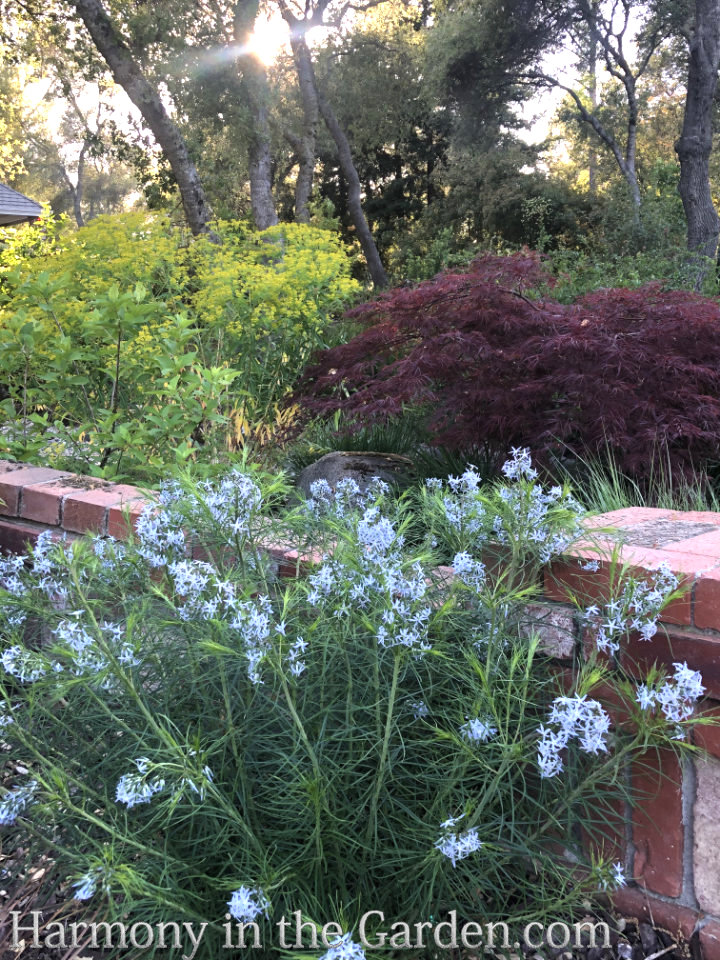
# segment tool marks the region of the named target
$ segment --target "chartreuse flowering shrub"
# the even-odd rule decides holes
[[[534,570],[571,541],[579,520],[566,490],[541,491],[525,452],[516,450],[501,484],[486,489],[474,473],[429,486],[419,519],[410,500],[395,500],[379,481],[363,492],[351,481],[315,485],[311,499],[289,508],[284,480],[236,470],[217,481],[170,483],[141,518],[133,541],[40,539],[27,557],[0,561],[3,630],[1,735],[20,774],[7,784],[0,801],[0,824],[51,849],[66,878],[66,894],[101,918],[149,923],[208,922],[199,957],[218,957],[227,944],[237,945],[237,922],[256,923],[262,957],[279,953],[277,924],[297,911],[306,926],[303,955],[341,960],[418,944],[416,924],[436,924],[456,910],[460,920],[524,922],[568,917],[589,893],[625,884],[624,866],[602,856],[603,804],[628,794],[622,769],[631,756],[658,746],[683,751],[703,679],[681,663],[670,678],[656,671],[640,687],[613,675],[594,658],[577,663],[574,690],[561,692],[547,658],[522,619]],[[615,608],[590,612],[613,636],[654,623],[676,584],[662,572],[653,585],[641,584]],[[279,580],[265,545],[277,541],[319,554],[308,575]],[[615,729],[597,691],[601,682],[618,685],[636,727]],[[508,546],[513,577],[488,574],[482,552],[492,543]],[[455,578],[443,576],[436,563],[456,537]],[[311,924],[337,924],[327,943],[311,943]],[[581,825],[599,841],[590,857],[578,842]],[[408,535],[419,522],[430,531],[424,543]],[[420,954],[436,949],[426,938]],[[574,856],[559,858],[559,843]]]
[[[38,460],[96,475],[154,480],[164,476],[166,466],[200,458],[206,463],[222,457],[228,446],[241,446],[248,438],[266,438],[287,424],[295,413],[280,408],[312,351],[338,342],[340,331],[334,318],[357,292],[357,284],[350,278],[350,261],[336,236],[324,230],[298,225],[280,226],[260,234],[239,224],[219,224],[222,244],[190,240],[161,216],[144,213],[99,217],[75,233],[51,232],[46,242],[10,245],[0,252],[0,407],[5,421],[0,436],[0,453],[17,458]]]

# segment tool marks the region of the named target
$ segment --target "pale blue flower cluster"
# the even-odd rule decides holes
[[[564,490],[557,485],[546,492],[536,481],[537,471],[532,467],[529,450],[513,447],[511,458],[504,464],[502,469],[508,484],[496,490],[503,509],[496,513],[488,500],[489,493],[483,494],[480,475],[471,466],[459,477],[451,477],[447,483],[451,493],[442,499],[445,517],[451,528],[469,538],[476,549],[490,540],[503,544],[515,544],[533,547],[542,562],[547,562],[567,549],[580,532],[579,523],[570,518],[580,512],[579,504]],[[481,583],[482,571],[479,566],[473,571],[467,553],[457,555],[471,585]],[[431,490],[442,490],[442,483],[434,480],[427,484]]]
[[[270,902],[260,887],[250,887],[244,885],[232,892],[230,899],[227,903],[228,911],[233,918],[243,923],[250,923],[256,921],[258,917],[263,916],[268,917]]]
[[[17,707],[11,707],[3,705],[0,708],[0,729],[3,729],[12,725],[15,721],[14,711]]]
[[[555,557],[563,554],[569,546],[581,533],[579,522],[564,524],[558,529],[552,515],[554,511],[563,511],[570,515],[581,513],[576,501],[558,485],[546,492],[537,482],[531,485],[516,483],[516,485],[500,488],[498,494],[506,509],[493,519],[493,532],[498,542],[504,544],[533,545],[542,563],[548,563]],[[516,479],[530,480],[524,471],[520,471]]]
[[[460,733],[463,738],[471,742],[480,742],[485,743],[497,735],[498,729],[493,725],[490,717],[481,718],[477,717],[470,719],[460,727]]]
[[[486,580],[486,570],[484,564],[474,559],[466,552],[455,553],[452,564],[454,574],[464,583],[468,586],[479,592],[484,588]]]
[[[270,637],[272,633],[272,609],[269,597],[261,596],[253,600],[238,602],[234,619],[230,623],[231,627],[240,631],[248,664],[248,676],[253,684],[261,684],[260,666],[270,649]]]
[[[393,545],[397,551],[403,546],[403,538],[397,534],[391,521],[382,515],[377,505],[366,508],[357,525],[357,533],[358,541],[370,560],[374,562],[382,562],[390,553]]]
[[[537,477],[537,471],[532,467],[532,463],[530,451],[526,448],[511,448],[511,458],[505,462],[502,468],[503,473],[507,479],[516,481],[521,480],[534,481]]]
[[[32,589],[39,590],[52,601],[55,608],[61,609],[66,605],[68,594],[68,580],[67,565],[60,562],[59,544],[50,531],[43,531],[38,537],[30,555],[18,555],[0,558],[0,588],[16,599],[21,599],[29,595]],[[3,612],[7,623],[11,626],[20,626],[27,620],[25,611],[14,605],[8,604]],[[72,553],[72,544],[68,549]]]
[[[101,561],[100,566],[101,570],[108,574],[116,573],[117,571],[125,568],[127,560],[127,550],[126,546],[118,541],[113,536],[103,537],[98,536],[93,541],[93,550],[96,557]]]
[[[466,858],[483,847],[478,834],[478,829],[474,827],[460,832],[453,830],[464,816],[464,814],[458,817],[449,819],[441,824],[441,835],[435,844],[435,848],[439,850],[443,855],[450,859],[454,868],[458,861]]]
[[[642,710],[652,710],[659,707],[668,721],[678,724],[689,719],[692,715],[696,704],[705,691],[700,672],[691,670],[686,663],[674,663],[675,672],[673,677],[664,681],[655,689],[645,684],[638,684],[636,698]],[[679,726],[676,735],[678,739],[684,738],[684,733]]]
[[[84,875],[77,881],[73,884],[73,888],[75,888],[74,899],[79,900],[88,900],[93,897],[97,890],[98,880],[94,873],[89,872]]]
[[[0,588],[3,590],[16,597],[23,596],[27,591],[27,587],[21,575],[24,569],[27,558],[24,556],[10,556],[6,557],[0,557]]]
[[[143,757],[134,760],[138,773],[124,774],[118,782],[116,789],[116,802],[126,804],[128,809],[140,804],[149,803],[154,796],[168,789],[175,800],[180,798],[188,789],[200,799],[204,801],[208,789],[213,782],[213,772],[206,764],[200,771],[182,770],[179,775],[176,766],[154,764],[147,758]],[[154,775],[158,770],[172,772],[172,778],[169,782],[166,777]],[[196,751],[190,750],[189,757],[196,756]]]
[[[366,960],[366,955],[362,947],[353,941],[349,932],[330,945],[329,949],[319,960]]]
[[[50,531],[43,531],[38,537],[31,553],[31,575],[38,578],[37,586],[46,596],[52,600],[56,608],[61,609],[65,606],[69,594],[67,564],[62,557],[63,547],[72,556],[73,544],[66,545],[64,540],[58,542]]]
[[[460,477],[450,477],[447,482],[452,495],[444,495],[442,503],[448,523],[455,529],[476,538],[477,544],[486,539],[485,532],[485,507],[478,496],[482,481],[480,476],[473,467],[468,467]],[[425,483],[430,490],[442,490],[442,482],[436,479],[431,479]]]
[[[200,496],[186,495],[185,500],[196,510],[207,510],[219,528],[231,537],[243,539],[250,534],[252,521],[262,505],[262,494],[260,488],[252,478],[238,470],[233,470],[217,484],[210,481],[203,481],[199,486]]]
[[[122,624],[104,621],[97,626],[103,641],[103,646],[94,634],[95,628],[82,620],[82,612],[78,612],[75,619],[62,619],[53,632],[56,639],[56,647],[65,647],[65,653],[74,661],[74,673],[77,677],[87,673],[99,673],[111,665],[106,651],[111,651],[121,664],[128,666],[136,666],[141,662],[132,645],[125,641],[126,631]],[[109,688],[113,683],[113,677],[106,677],[102,684],[103,688]]]
[[[25,785],[17,787],[7,792],[0,801],[0,825],[5,826],[14,824],[17,819],[33,801],[38,787],[38,782],[34,780]]]
[[[209,519],[213,522],[217,532],[234,544],[250,535],[253,520],[262,507],[262,492],[253,478],[235,469],[218,482],[204,481],[199,484],[196,492],[187,492],[176,482],[165,484],[160,492],[158,505],[148,505],[142,512],[136,527],[140,554],[154,567],[169,565],[181,559],[186,554],[186,540],[183,528],[183,522],[193,523]]]
[[[350,514],[344,505],[342,514],[359,548],[358,565],[344,564],[334,559],[325,559],[319,569],[308,577],[309,587],[308,600],[314,607],[332,603],[335,617],[348,617],[356,606],[361,609],[376,605],[384,606],[376,635],[377,643],[384,648],[403,646],[420,655],[431,649],[427,636],[432,607],[425,601],[428,585],[421,563],[415,563],[409,570],[404,567],[400,551],[403,543],[390,520],[382,515],[376,505],[366,506],[361,513]]]
[[[148,504],[142,511],[136,523],[137,546],[138,552],[152,567],[158,568],[169,564],[185,555],[186,551],[186,541],[182,526],[183,518],[177,510],[170,508],[170,504],[175,500],[176,485],[164,487],[160,495],[160,505]]]
[[[147,758],[139,758],[134,761],[139,773],[128,773],[121,776],[116,788],[116,803],[125,803],[128,809],[140,804],[149,803],[155,795],[165,789],[165,779],[147,776],[149,765]]]
[[[306,669],[306,663],[301,659],[308,646],[308,642],[303,639],[302,637],[298,636],[295,642],[291,647],[288,653],[288,666],[291,675],[296,677],[301,675]]]
[[[77,900],[90,900],[100,888],[106,893],[110,893],[110,875],[107,865],[98,865],[90,869],[77,880],[72,885],[75,891],[73,897]]]
[[[599,889],[603,891],[612,891],[617,890],[627,885],[627,880],[625,876],[623,865],[619,862],[615,862],[611,867],[602,867],[596,871],[596,875]]]
[[[355,513],[373,503],[382,495],[389,491],[389,486],[377,477],[373,477],[364,491],[353,477],[339,480],[334,489],[330,485],[325,479],[314,481],[310,486],[310,497],[304,504],[306,513],[313,517],[332,516],[336,519],[353,519]]]
[[[420,719],[429,716],[430,711],[424,701],[421,700],[410,703],[410,708],[412,711],[414,719]]]
[[[212,565],[203,561],[180,560],[169,565],[168,570],[176,592],[183,599],[177,608],[181,619],[188,621],[200,621],[217,620],[225,622],[230,628],[239,632],[248,662],[248,673],[253,683],[262,683],[259,667],[270,648],[270,640],[273,630],[273,614],[271,602],[267,596],[260,596],[252,600],[244,601],[238,597],[236,582],[220,579]]]
[[[662,564],[649,580],[628,579],[624,582],[622,595],[601,606],[593,605],[584,610],[583,621],[592,630],[597,648],[608,655],[613,655],[620,650],[620,641],[632,631],[638,632],[643,640],[650,640],[657,632],[657,623],[670,594],[677,589],[679,580],[666,564]]]
[[[554,700],[548,720],[548,726],[539,727],[540,738],[538,742],[538,764],[542,778],[552,778],[564,769],[562,753],[572,739],[578,740],[580,747],[584,752],[596,755],[607,750],[606,736],[610,729],[611,719],[601,704],[595,700],[588,700],[586,696],[575,695],[571,697],[561,696]]]
[[[18,645],[13,645],[3,651],[0,657],[0,662],[6,673],[28,683],[36,682],[47,674],[47,663],[41,655],[33,651],[28,650]]]

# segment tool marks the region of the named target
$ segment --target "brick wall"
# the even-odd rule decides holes
[[[544,597],[527,607],[527,629],[539,632],[544,648],[558,660],[558,669],[567,666],[584,641],[573,606],[568,602],[571,594],[588,603],[602,601],[610,587],[612,545],[622,540],[621,559],[639,573],[666,562],[688,588],[683,597],[665,610],[662,628],[651,642],[632,640],[624,654],[625,666],[642,680],[643,664],[684,661],[702,673],[707,692],[705,707],[720,716],[720,514],[633,508],[593,518],[593,541],[545,571]],[[705,752],[681,767],[672,754],[658,757],[653,753],[627,773],[649,798],[635,810],[618,810],[608,816],[617,823],[615,854],[636,881],[614,896],[617,907],[630,915],[652,922],[701,946],[705,960],[720,960],[720,727],[707,727],[696,730],[696,742]],[[148,500],[139,488],[0,460],[0,549],[19,553],[43,531],[51,528],[72,536],[86,533],[126,537],[128,516],[134,520]],[[298,553],[279,546],[271,548],[282,574],[292,576],[297,571]],[[598,570],[587,570],[588,561],[598,561]]]

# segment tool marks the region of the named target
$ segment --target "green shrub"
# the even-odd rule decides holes
[[[222,245],[199,240],[186,247],[184,236],[160,216],[136,213],[99,217],[75,233],[45,236],[41,226],[19,246],[8,245],[0,256],[0,391],[6,422],[0,437],[0,451],[6,455],[43,461],[98,475],[153,480],[163,476],[165,465],[196,458],[201,451],[203,462],[216,461],[229,446],[240,446],[252,435],[263,439],[288,422],[294,411],[280,412],[280,406],[313,350],[337,342],[340,329],[333,316],[356,292],[346,256],[336,237],[326,231],[298,225],[281,226],[259,234],[238,224],[219,224]]]
[[[200,958],[218,956],[224,914],[261,924],[265,946],[257,955],[277,956],[274,923],[295,911],[316,924],[333,922],[357,942],[360,917],[369,910],[383,910],[387,922],[437,922],[456,909],[461,920],[523,922],[570,915],[592,891],[624,883],[622,868],[602,855],[608,803],[629,794],[622,772],[627,759],[656,746],[683,750],[701,678],[680,664],[673,680],[654,672],[645,686],[609,672],[596,656],[577,662],[574,691],[561,696],[552,667],[522,617],[542,561],[564,549],[577,530],[577,514],[566,490],[541,490],[525,452],[517,450],[498,486],[482,487],[476,472],[428,487],[422,520],[431,532],[419,549],[404,541],[409,509],[379,485],[364,495],[347,480],[335,493],[318,483],[309,502],[287,512],[283,481],[237,472],[215,483],[167,485],[157,506],[144,512],[132,543],[81,540],[57,544],[43,536],[30,557],[1,560],[2,614],[8,644],[2,655],[3,735],[19,774],[0,800],[0,821],[13,832],[47,845],[71,884],[67,895],[90,903],[95,917],[153,924],[181,920],[210,923]],[[623,579],[611,625],[596,608],[586,615],[602,649],[612,649],[632,627],[650,634],[677,581],[661,572],[653,583]],[[332,551],[305,579],[278,580],[262,546],[278,538],[303,550]],[[604,681],[614,685],[637,726],[609,731],[610,717],[593,695]],[[455,553],[453,582],[437,578],[431,535]],[[479,557],[491,542],[506,547],[507,567],[500,577],[487,574]],[[578,843],[580,825],[596,840],[592,856]],[[557,855],[562,843],[586,869]],[[192,542],[206,560],[185,559]],[[337,948],[328,957],[364,955]]]

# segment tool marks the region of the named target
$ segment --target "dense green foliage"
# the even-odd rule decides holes
[[[191,242],[161,216],[138,213],[115,217],[99,217],[77,233],[56,233],[51,225],[21,232],[0,252],[0,385],[5,420],[0,437],[0,448],[10,456],[72,467],[87,473],[152,480],[163,475],[163,465],[202,455],[203,463],[215,462],[224,450],[254,437],[265,440],[293,416],[277,410],[314,349],[337,342],[340,329],[334,317],[356,292],[344,251],[332,233],[307,226],[287,225],[258,234],[239,224],[219,224],[225,243]]]

